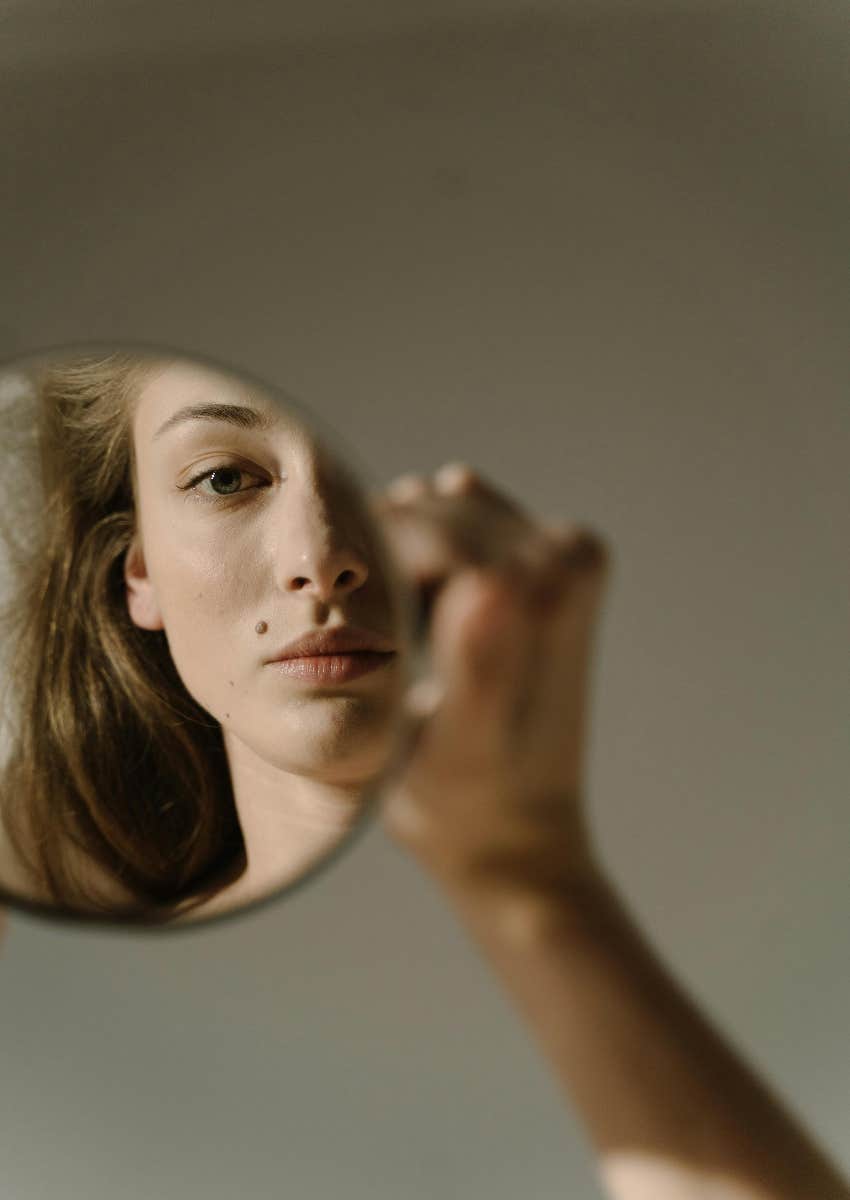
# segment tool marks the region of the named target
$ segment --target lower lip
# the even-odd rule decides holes
[[[395,657],[395,653],[386,653],[362,651],[348,653],[294,658],[275,661],[269,664],[279,671],[291,677],[318,683],[337,683],[350,681],[372,672],[391,663]]]

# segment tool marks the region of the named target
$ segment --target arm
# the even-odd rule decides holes
[[[445,581],[432,620],[432,653],[441,696],[421,717],[404,774],[388,798],[386,818],[390,831],[434,877],[499,976],[553,1068],[598,1154],[601,1178],[613,1200],[849,1200],[850,1191],[824,1155],[702,1015],[652,952],[599,865],[584,815],[584,753],[594,631],[608,575],[609,555],[595,534],[573,528],[543,535],[508,508],[504,500],[469,472],[448,471],[431,482],[408,483],[389,508],[401,563],[416,580],[438,574]],[[453,530],[474,528],[476,512],[493,529],[513,530],[515,551],[493,553],[489,568],[463,571],[463,550]]]
[[[454,880],[447,886],[454,906],[500,977],[576,1109],[598,1156],[600,1175],[612,1198],[625,1200],[848,1200],[850,1192],[835,1169],[762,1083],[702,1015],[651,950],[613,889],[600,875],[596,879],[536,893],[508,884],[482,889],[471,881]]]

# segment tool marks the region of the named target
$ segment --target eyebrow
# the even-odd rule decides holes
[[[268,430],[273,425],[272,418],[251,407],[216,403],[204,403],[184,406],[164,422],[152,437],[154,441],[176,426],[190,420],[204,420],[225,422],[243,429],[260,430]]]

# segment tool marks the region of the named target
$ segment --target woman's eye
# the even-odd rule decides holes
[[[210,490],[219,495],[230,495],[242,490],[243,472],[237,468],[226,467],[214,470],[207,475],[202,482],[208,483]]]
[[[195,491],[207,497],[228,497],[261,486],[264,482],[258,475],[234,466],[221,466],[197,476],[187,484],[184,490]]]

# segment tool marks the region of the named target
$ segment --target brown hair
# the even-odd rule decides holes
[[[163,632],[142,631],[129,619],[123,570],[125,556],[136,527],[133,476],[132,419],[135,397],[157,359],[123,352],[48,365],[41,373],[36,399],[43,500],[36,541],[24,562],[19,562],[4,637],[14,639],[7,681],[15,715],[8,758],[0,776],[0,816],[13,849],[43,899],[69,909],[165,920],[181,905],[201,901],[240,874],[245,860],[220,727],[190,696],[177,673]]]

